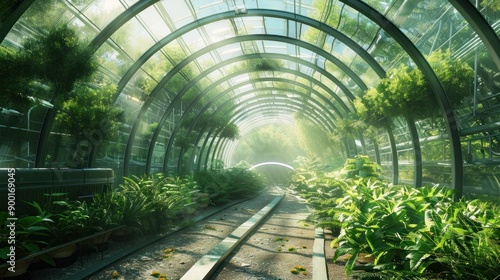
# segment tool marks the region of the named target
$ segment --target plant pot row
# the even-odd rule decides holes
[[[114,234],[120,235],[123,231],[123,227],[120,226],[110,230],[105,231],[59,245],[43,249],[40,251],[24,257],[17,262],[16,263],[14,272],[9,270],[9,267],[4,265],[0,269],[0,279],[6,278],[13,279],[22,278],[25,273],[29,270],[37,270],[56,267],[58,268],[70,266],[78,259],[78,253],[85,254],[105,251],[108,247],[108,239]],[[47,258],[41,256],[46,256],[50,258],[50,263],[46,262]],[[91,247],[91,250],[86,250]]]

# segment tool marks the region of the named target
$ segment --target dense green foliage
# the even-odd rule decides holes
[[[304,197],[315,210],[310,219],[318,226],[336,230],[339,236],[331,243],[335,250],[334,261],[346,259],[346,272],[353,274],[363,271],[370,271],[370,277],[380,277],[386,279],[424,279],[435,278],[458,279],[494,279],[500,276],[500,219],[498,215],[500,208],[498,204],[463,199],[457,202],[453,201],[453,191],[444,187],[430,186],[419,188],[391,185],[373,176],[366,176],[351,172],[357,163],[364,162],[350,158],[346,163],[347,169],[337,173],[326,173],[298,170],[292,189]],[[363,264],[358,261],[365,252],[373,257],[372,263]]]
[[[355,100],[355,106],[362,120],[373,126],[382,127],[386,126],[390,123],[390,119],[396,117],[412,117],[416,119],[424,119],[439,115],[439,103],[422,73],[418,68],[411,68],[405,65],[401,65],[400,67],[389,72],[386,78],[380,80],[375,87],[370,88],[361,98]],[[429,56],[428,60],[442,84],[452,105],[457,106],[462,102],[465,97],[469,95],[473,77],[473,71],[466,63],[453,59],[449,52],[445,52],[437,51]]]
[[[225,203],[234,200],[242,198],[256,193],[262,190],[264,187],[262,179],[254,172],[244,168],[231,168],[227,169],[204,171],[195,174],[194,179],[199,185],[202,192],[207,193],[210,200],[215,204]]]
[[[62,108],[65,112],[71,112],[73,119],[66,114],[59,114],[56,118],[62,130],[72,135],[79,133],[80,139],[88,139],[91,144],[96,145],[115,138],[124,114],[123,110],[118,107],[113,106],[113,97],[116,91],[116,85],[109,84],[95,89],[85,85],[77,85],[74,91],[75,97],[64,102]]]
[[[32,253],[39,252],[43,247],[59,245],[92,235],[103,231],[122,227],[136,234],[146,234],[153,231],[189,224],[193,215],[210,205],[217,205],[256,194],[263,189],[263,184],[255,172],[242,168],[234,168],[225,170],[208,171],[201,173],[196,176],[199,182],[190,177],[183,178],[167,176],[162,174],[126,177],[120,187],[104,193],[96,194],[88,201],[68,200],[65,193],[54,193],[46,196],[46,200],[29,203],[32,207],[32,212],[18,218],[16,236],[19,248],[16,257],[19,259]],[[8,212],[0,212],[0,259],[6,259],[10,249],[8,242],[9,230]],[[44,259],[50,263],[54,262],[44,255]]]
[[[320,127],[313,123],[302,114],[300,112],[293,115],[295,121],[296,131],[295,133],[298,146],[310,156],[318,158],[327,163],[339,165],[343,164],[337,160],[342,157],[340,156],[342,149],[338,149],[328,132],[327,132]]]

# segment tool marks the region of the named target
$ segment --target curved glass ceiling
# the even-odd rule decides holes
[[[499,55],[499,13],[493,1],[418,1],[396,0],[377,1],[297,0],[193,0],[173,1],[81,0],[51,1],[18,1],[4,13],[1,31],[3,47],[19,49],[25,40],[47,32],[55,26],[68,25],[78,30],[78,36],[94,48],[99,65],[100,80],[118,85],[113,98],[115,106],[125,110],[125,117],[112,149],[108,147],[92,153],[100,154],[100,159],[86,165],[107,167],[113,161],[125,175],[144,172],[167,171],[176,165],[177,150],[175,136],[187,132],[196,135],[194,145],[209,154],[219,153],[222,158],[230,159],[235,147],[230,140],[220,140],[230,148],[218,152],[209,147],[220,132],[214,131],[202,120],[204,116],[214,121],[224,115],[229,116],[242,135],[260,126],[280,120],[289,124],[293,113],[302,113],[328,133],[335,130],[337,121],[355,113],[354,100],[360,97],[390,71],[402,65],[420,68],[440,102],[451,156],[445,158],[462,169],[461,147],[470,136],[483,135],[487,125],[489,135],[500,132],[496,126],[500,112],[497,108]],[[426,57],[438,50],[449,50],[453,57],[475,66],[477,80],[471,81],[470,101],[452,106]],[[24,141],[31,148],[15,156],[22,159],[23,165],[42,167],[56,164],[47,162],[47,156],[58,151],[52,149],[35,151],[33,147],[50,140],[63,128],[43,126],[45,110],[33,109]],[[413,131],[411,125],[396,133],[403,142],[432,136],[432,130],[417,122],[418,136]],[[3,137],[3,166],[12,162],[12,139]],[[397,164],[397,151],[385,161]],[[489,87],[484,75],[477,75],[481,70],[491,78]],[[5,132],[8,126],[5,122],[2,126]]]

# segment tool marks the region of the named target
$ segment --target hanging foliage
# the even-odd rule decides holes
[[[438,100],[429,85],[422,72],[416,68],[411,68],[406,65],[401,65],[400,67],[389,72],[387,77],[380,80],[376,86],[368,89],[365,95],[359,99],[355,100],[355,106],[361,118],[368,123],[377,127],[381,127],[386,126],[391,118],[398,117],[413,117],[416,119],[425,119],[437,115],[440,109]],[[428,57],[428,61],[442,84],[450,103],[454,106],[459,106],[470,93],[470,89],[473,77],[473,70],[464,62],[452,58],[449,52],[437,51]]]

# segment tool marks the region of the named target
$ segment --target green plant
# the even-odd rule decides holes
[[[378,179],[381,174],[382,170],[381,166],[371,161],[369,157],[365,155],[357,155],[352,158],[348,158],[343,166],[342,171],[344,178],[354,178],[358,177],[365,178],[373,177]]]
[[[118,224],[124,225],[135,228],[140,228],[144,225],[145,217],[149,215],[153,212],[152,202],[147,199],[149,198],[142,193],[128,190],[129,191],[120,191],[112,192],[110,197],[113,209]]]
[[[0,212],[0,258],[4,260],[8,260],[11,258],[8,256],[14,254],[17,260],[30,255],[41,251],[43,247],[48,245],[49,229],[45,224],[54,222],[48,217],[39,215],[19,217],[15,222],[15,228],[10,227],[11,223],[8,219],[11,216],[6,212]],[[54,263],[52,259],[45,255],[40,255],[41,259],[51,264]],[[13,235],[14,239],[9,238]],[[14,246],[15,250],[11,250]]]
[[[60,200],[52,202],[57,206],[58,211],[53,213],[52,217],[55,223],[48,225],[51,237],[50,245],[56,245],[65,243],[88,235],[91,228],[89,224],[90,219],[86,212],[86,204],[79,201],[69,201]]]
[[[110,210],[111,206],[103,203],[100,198],[104,195],[96,195],[90,204],[84,201],[70,200],[66,198],[67,193],[54,193],[50,194],[46,194],[47,200],[41,204],[37,202],[27,203],[33,207],[38,215],[44,217],[52,219],[53,223],[44,223],[48,229],[50,234],[49,245],[56,245],[61,244],[87,236],[111,227],[112,225],[109,221]]]
[[[497,276],[500,268],[495,262],[500,253],[500,247],[494,233],[498,231],[499,225],[493,214],[477,207],[477,202],[453,201],[453,191],[446,188],[435,186],[416,189],[404,186],[391,186],[379,181],[365,184],[363,180],[353,181],[352,189],[346,192],[346,197],[340,201],[334,209],[335,215],[342,223],[342,232],[332,244],[339,244],[334,256],[334,260],[345,254],[353,255],[346,263],[347,272],[361,268],[355,262],[361,252],[367,252],[376,257],[375,265],[370,268],[386,275],[398,274],[402,271],[407,275],[430,276],[437,273],[446,274],[455,279],[489,279]],[[483,221],[474,217],[483,217]]]
[[[151,229],[158,223],[164,223],[168,221],[177,219],[181,214],[192,213],[198,209],[200,203],[204,204],[210,201],[207,194],[201,194],[198,185],[190,178],[183,178],[166,176],[162,174],[151,175],[125,177],[124,182],[119,188],[101,196],[97,196],[97,200],[100,204],[109,205],[108,211],[110,219],[114,224],[122,224],[147,230]]]
[[[498,204],[476,200],[453,201],[454,191],[445,187],[429,186],[416,189],[408,186],[392,185],[373,176],[369,159],[363,155],[347,160],[342,171],[338,174],[322,172],[313,168],[300,170],[295,174],[292,189],[305,199],[314,211],[307,219],[322,227],[339,227],[339,235],[330,245],[335,248],[334,261],[348,255],[345,266],[347,273],[362,277],[358,270],[369,270],[371,276],[376,277],[395,279],[409,278],[424,279],[441,276],[457,279],[493,279],[500,274],[500,267],[498,263],[500,240],[500,221]],[[365,253],[375,257],[373,264],[357,264]],[[370,168],[362,177],[358,174],[367,164]]]
[[[79,134],[80,139],[90,139],[93,141],[88,141],[92,149],[96,149],[101,145],[115,138],[122,121],[124,120],[124,111],[113,104],[113,97],[116,91],[117,86],[113,84],[107,84],[100,86],[90,86],[86,84],[77,84],[73,91],[74,97],[65,101],[61,106],[64,111],[71,112],[72,118],[67,114],[57,114],[56,119],[62,131],[74,135]]]
[[[112,191],[107,192],[94,194],[92,201],[85,211],[89,217],[89,224],[98,229],[106,230],[120,225],[119,222],[120,218],[116,214],[113,208],[113,204],[111,203]]]
[[[434,94],[431,93],[430,87],[421,71],[416,68],[411,68],[406,65],[402,65],[398,69],[391,70],[386,78],[380,80],[376,86],[368,89],[365,95],[355,101],[355,106],[360,116],[363,120],[371,125],[379,127],[385,127],[390,124],[391,117],[409,117],[412,119],[425,119],[436,115],[439,110],[439,104]],[[452,57],[450,52],[444,52],[439,50],[429,55],[428,60],[443,85],[452,104],[458,106],[467,95],[473,76],[473,71],[468,64]]]
[[[264,188],[262,180],[258,175],[258,174],[248,169],[235,167],[235,168],[216,170],[202,171],[195,174],[194,179],[199,185],[202,192],[208,195],[211,201],[215,204],[225,203],[231,200],[255,194]]]

